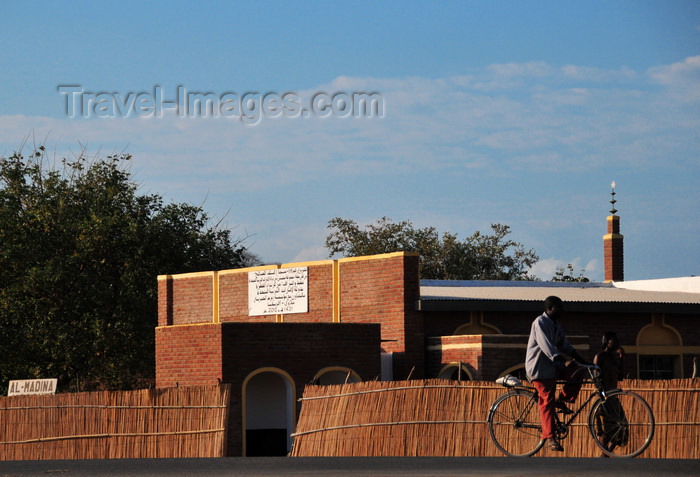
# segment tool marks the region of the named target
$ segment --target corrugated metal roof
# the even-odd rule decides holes
[[[610,286],[563,286],[540,282],[532,282],[540,285],[516,286],[483,286],[483,281],[479,285],[441,286],[420,285],[421,301],[442,300],[487,300],[510,301],[535,301],[540,302],[550,295],[557,295],[565,302],[637,303],[700,304],[700,293],[649,291],[621,289]]]

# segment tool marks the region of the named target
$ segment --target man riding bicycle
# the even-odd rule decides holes
[[[545,298],[544,305],[545,311],[533,321],[527,346],[525,367],[528,378],[532,382],[538,393],[538,404],[542,425],[542,438],[546,440],[546,445],[552,450],[562,452],[563,448],[555,435],[555,412],[571,413],[566,404],[574,402],[579,393],[583,379],[583,373],[577,373],[581,368],[572,361],[567,364],[566,355],[583,364],[589,364],[578,353],[568,341],[559,320],[563,317],[564,309],[562,300],[555,296]],[[557,379],[567,381],[558,398],[555,399]]]

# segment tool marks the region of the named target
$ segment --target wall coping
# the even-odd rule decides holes
[[[157,279],[162,280],[184,278],[194,278],[198,277],[211,276],[216,273],[220,275],[225,274],[248,273],[248,272],[273,269],[286,268],[292,268],[306,266],[315,266],[330,265],[335,262],[344,263],[359,261],[384,260],[390,258],[419,256],[419,252],[409,252],[401,251],[374,255],[353,257],[345,257],[335,260],[330,259],[315,261],[296,262],[249,267],[216,271],[205,271],[176,274],[172,274],[158,275]]]

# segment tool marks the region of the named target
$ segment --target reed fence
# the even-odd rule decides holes
[[[505,391],[503,387],[490,382],[454,382],[442,380],[423,380],[396,382],[366,382],[327,386],[307,386],[302,397],[302,404],[291,456],[503,456],[491,441],[486,420],[490,404]],[[627,380],[621,384],[624,389],[636,392],[648,402],[655,415],[656,429],[653,441],[641,457],[660,458],[700,458],[700,379],[678,379],[665,381]],[[565,452],[560,454],[544,448],[537,456],[596,457],[602,454],[591,437],[586,425],[590,403],[571,428],[568,438],[564,442]],[[582,403],[592,391],[592,386],[584,386],[578,401]]]
[[[0,397],[0,460],[52,459],[155,458],[188,457],[218,457],[225,456],[230,388],[229,383],[215,386],[187,387],[148,390]]]

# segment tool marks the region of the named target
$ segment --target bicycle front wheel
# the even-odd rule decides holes
[[[518,389],[510,391],[498,398],[490,408],[487,421],[491,437],[497,448],[510,457],[523,457],[533,455],[542,448],[544,441],[541,437],[541,426],[536,394],[530,391]]]
[[[630,391],[614,391],[607,394],[606,400],[599,400],[593,407],[589,416],[589,429],[598,447],[606,454],[613,457],[635,457],[642,453],[650,444],[654,434],[655,422],[652,410],[645,400],[640,396]]]

